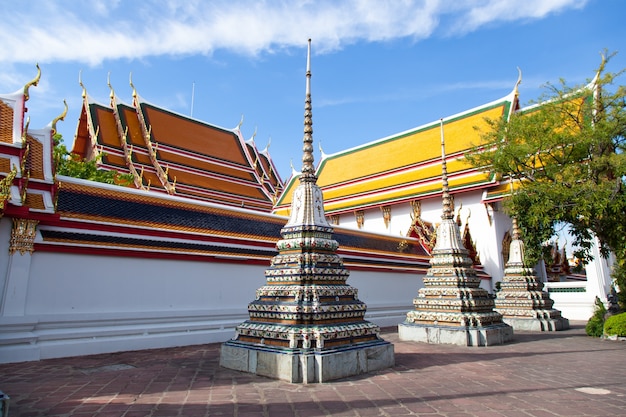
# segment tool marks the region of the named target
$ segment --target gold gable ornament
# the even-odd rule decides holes
[[[11,195],[11,188],[13,181],[16,176],[17,172],[17,168],[14,166],[12,170],[8,173],[6,177],[0,180],[0,219],[4,213],[4,210],[6,206],[6,203],[9,199]]]
[[[34,250],[34,243],[36,235],[36,227],[40,221],[36,220],[13,218],[13,226],[10,240],[9,253],[13,254],[18,250],[22,256],[27,252],[31,255]]]

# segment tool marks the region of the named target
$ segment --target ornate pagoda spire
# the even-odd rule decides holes
[[[313,163],[311,96],[310,83],[310,39],[307,58],[305,111],[304,115],[303,166],[299,184],[293,192],[291,218],[281,230],[281,238],[276,245],[278,252],[265,272],[266,284],[256,291],[256,299],[248,305],[249,319],[237,326],[235,338],[222,345],[220,364],[225,367],[294,382],[321,382],[386,368],[394,364],[393,346],[379,337],[379,326],[364,320],[367,305],[358,299],[358,290],[346,284],[349,273],[337,252],[338,244],[333,238],[333,229],[325,218],[321,188],[317,187]],[[240,360],[244,356],[255,359]]]
[[[493,310],[494,304],[487,291],[480,287],[481,279],[477,275],[468,251],[463,245],[459,227],[454,218],[452,198],[449,191],[443,125],[442,118],[440,127],[441,135],[442,163],[442,199],[443,205],[442,222],[437,230],[436,244],[432,251],[431,267],[423,279],[425,286],[418,291],[418,295],[413,301],[415,309],[407,313],[406,320],[398,326],[400,340],[404,340],[433,343],[444,343],[471,346],[486,346],[504,343],[512,339],[513,333],[511,327],[502,322],[502,316]]]
[[[517,330],[548,331],[564,330],[569,328],[569,320],[562,317],[560,311],[552,308],[554,303],[547,292],[543,290],[543,284],[532,268],[527,267],[524,255],[524,244],[521,235],[517,219],[514,215],[512,219],[512,240],[510,244],[509,257],[505,266],[503,280],[495,301],[495,309],[503,315],[503,320]],[[513,189],[511,182],[511,194]]]
[[[453,211],[453,206],[452,199],[449,192],[448,180],[447,173],[447,167],[445,149],[445,144],[443,126],[443,119],[440,119],[440,133],[441,141],[442,163],[442,190],[443,212],[442,216],[442,220],[453,219],[454,216]]]
[[[307,61],[306,74],[306,92],[305,101],[304,126],[302,168],[302,173],[300,177],[300,182],[309,181],[316,182],[317,178],[315,174],[313,148],[313,132],[311,92],[311,38],[308,41]]]
[[[317,176],[315,175],[314,158],[312,118],[311,83],[311,38],[308,42],[306,76],[306,86],[304,118],[303,152],[302,161],[302,170],[299,178],[300,184],[294,192],[292,202],[291,217],[285,228],[301,227],[306,226],[315,226],[326,228],[328,232],[332,232],[332,228],[326,219],[323,204],[322,190],[317,186]]]

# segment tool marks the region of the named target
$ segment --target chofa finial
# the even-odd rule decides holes
[[[39,81],[40,81],[41,76],[41,72],[38,62],[36,65],[37,70],[37,74],[34,79],[27,83],[24,87],[23,91],[24,97],[24,101],[27,101],[29,98],[29,88],[32,86],[37,86]]]
[[[68,106],[66,100],[63,101],[64,105],[64,109],[63,112],[52,121],[52,133],[53,135],[57,133],[56,125],[59,120],[63,121],[67,114],[68,110]]]

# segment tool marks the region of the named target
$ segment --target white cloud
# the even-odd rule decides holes
[[[0,63],[60,62],[71,61],[97,65],[108,59],[140,59],[151,56],[164,55],[210,54],[218,48],[252,56],[304,44],[309,36],[314,39],[316,52],[322,53],[338,49],[362,40],[372,42],[384,41],[400,38],[410,38],[416,41],[430,37],[438,28],[440,17],[447,16],[456,24],[442,30],[463,33],[493,22],[538,19],[565,9],[583,6],[587,0],[471,0],[459,3],[434,0],[405,0],[399,1],[355,0],[336,2],[331,0],[273,1],[243,0],[185,1],[147,0],[140,2],[98,1],[85,3],[56,0],[44,2],[4,2],[0,6],[3,22],[0,27]]]
[[[503,22],[520,21],[536,19],[540,19],[554,13],[573,8],[580,8],[584,7],[588,0],[525,0],[521,1],[511,0],[486,0],[484,1],[471,1],[472,6],[461,12],[452,28],[451,32],[464,33],[472,31],[477,29],[484,25],[497,22]]]

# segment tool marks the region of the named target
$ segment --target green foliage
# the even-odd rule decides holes
[[[54,143],[53,157],[56,174],[111,184],[124,185],[124,186],[132,184],[133,180],[132,174],[121,174],[113,170],[104,170],[98,169],[98,163],[101,159],[96,159],[89,161],[79,159],[74,155],[69,152],[63,142],[63,137],[59,134],[55,134],[53,139]]]
[[[617,293],[617,297],[619,306],[622,311],[626,311],[626,258],[618,259],[614,266],[612,277],[619,290]]]
[[[595,337],[602,337],[604,330],[604,317],[607,311],[604,305],[600,299],[596,296],[595,303],[595,307],[593,316],[589,319],[586,325],[585,330],[587,335]]]
[[[621,313],[607,318],[604,324],[604,334],[608,336],[617,335],[615,336],[626,337],[626,313]]]
[[[527,262],[531,266],[544,257],[542,245],[555,235],[560,224],[568,224],[573,238],[572,246],[579,248],[574,255],[585,262],[591,261],[591,250],[596,236],[599,240],[601,253],[605,256],[610,252],[614,252],[623,278],[626,258],[626,160],[626,87],[615,84],[625,70],[614,73],[606,72],[606,65],[614,54],[603,58],[597,72],[597,79],[593,87],[580,86],[570,87],[562,80],[558,86],[547,84],[546,93],[533,106],[512,115],[509,119],[488,120],[489,130],[480,134],[484,142],[475,148],[476,153],[468,158],[473,165],[490,170],[502,178],[520,179],[520,186],[504,206],[507,212],[517,218],[524,236]]]

